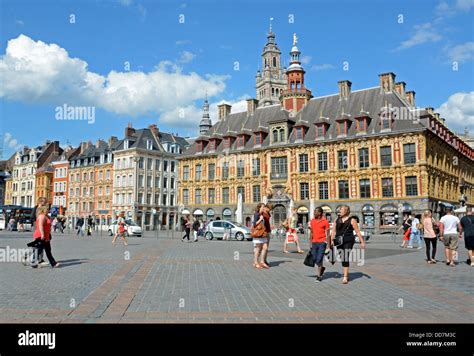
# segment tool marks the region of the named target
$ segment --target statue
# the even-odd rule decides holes
[[[295,32],[293,35],[293,46],[296,46],[297,42],[297,37]]]

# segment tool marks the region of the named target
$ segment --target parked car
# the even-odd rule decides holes
[[[131,220],[126,219],[125,221],[126,225],[126,231],[125,233],[126,237],[130,236],[134,236],[141,237],[142,235],[142,231],[141,227]],[[118,231],[118,225],[116,220],[114,220],[110,226],[109,224],[108,231],[109,235],[112,236]]]
[[[249,228],[239,223],[222,220],[218,220],[207,223],[204,237],[208,240],[212,240],[214,237],[219,240],[223,239],[225,232],[230,233],[230,238],[235,238],[240,241],[247,239],[248,241],[252,240]]]

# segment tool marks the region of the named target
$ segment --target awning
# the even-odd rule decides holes
[[[209,209],[208,208],[207,213],[206,215],[210,217],[214,216],[215,214],[214,210],[213,209]]]
[[[398,212],[398,211],[397,207],[391,204],[386,204],[381,207],[380,211],[387,211],[394,212]]]
[[[232,214],[231,210],[227,208],[223,210],[223,215],[226,216],[231,216]]]
[[[307,214],[309,212],[308,208],[304,207],[306,206],[302,206],[298,208],[297,213],[300,214]]]
[[[203,211],[200,209],[196,209],[193,214],[194,215],[204,215]]]
[[[467,211],[467,206],[462,206],[464,207],[461,207],[457,209],[454,210],[455,213],[466,213]]]
[[[185,209],[184,208],[181,212],[181,214],[185,215],[189,215],[190,214],[189,210]]]
[[[323,206],[321,207],[324,213],[331,213],[332,211],[330,207],[328,206]]]
[[[372,205],[368,204],[367,204],[363,206],[362,209],[363,212],[370,212],[374,211],[374,209]]]

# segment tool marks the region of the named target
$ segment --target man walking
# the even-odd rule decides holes
[[[462,229],[459,218],[452,214],[452,207],[448,207],[446,211],[446,215],[441,218],[439,223],[440,229],[440,240],[443,241],[445,247],[446,261],[446,265],[453,267],[455,266],[454,258],[458,247],[458,242],[462,235]]]
[[[194,238],[193,242],[198,242],[198,232],[200,227],[200,223],[198,219],[195,218],[195,219],[192,226]]]
[[[460,223],[464,232],[465,246],[468,251],[468,263],[472,267],[474,267],[474,221],[473,208],[469,206],[466,211],[466,215],[460,220]]]
[[[81,236],[84,236],[83,226],[84,224],[84,217],[83,219],[82,217],[77,220],[76,225],[77,235],[81,234]]]
[[[323,214],[323,210],[321,207],[317,207],[314,211],[314,217],[310,223],[310,230],[311,252],[314,260],[318,270],[316,277],[316,282],[321,282],[322,278],[325,268],[323,265],[323,261],[328,241],[329,241],[329,234],[330,226],[328,222],[325,218]]]

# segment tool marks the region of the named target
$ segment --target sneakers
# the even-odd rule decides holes
[[[44,261],[45,260],[41,261],[40,260],[39,265],[40,267],[44,267],[49,265],[49,263]]]
[[[405,247],[409,249],[413,249],[413,246],[412,246],[408,245],[410,246]]]
[[[322,277],[320,276],[316,276],[316,280],[314,280],[318,283],[322,281]]]
[[[418,246],[417,249],[418,250],[422,249],[422,246]]]

